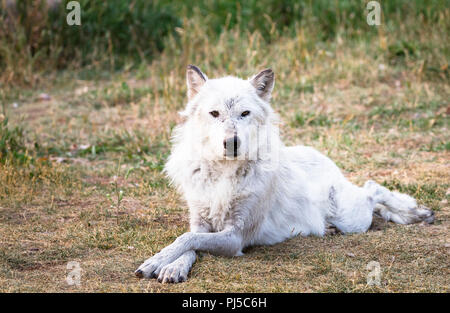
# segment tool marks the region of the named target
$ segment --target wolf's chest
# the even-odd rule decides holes
[[[211,226],[214,231],[218,231],[223,230],[228,223],[232,223],[233,213],[236,199],[240,197],[239,182],[232,178],[224,176],[216,179],[197,179],[193,185],[193,189],[189,194],[190,202],[194,204],[194,206],[201,218]]]

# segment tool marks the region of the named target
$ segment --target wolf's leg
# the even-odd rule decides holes
[[[374,202],[368,195],[367,191],[362,188],[352,184],[345,180],[339,188],[331,187],[328,196],[330,209],[330,213],[327,222],[335,227],[343,233],[359,233],[367,231],[372,223]]]
[[[170,245],[163,249],[152,257],[146,260],[135,272],[136,276],[149,278],[152,277],[157,277],[160,273],[163,267],[173,262],[188,251],[205,251],[210,253],[230,256],[239,255],[243,247],[243,242],[242,237],[239,232],[233,229],[230,229],[215,233],[197,233],[187,232],[179,237]],[[187,264],[192,258],[192,254],[185,257],[187,258],[182,260],[183,264]]]
[[[186,281],[189,272],[196,260],[196,252],[193,250],[188,250],[177,259],[171,263],[163,267],[160,272],[158,276],[158,281],[164,283],[175,283],[182,282]],[[191,216],[190,224],[191,232],[196,233],[206,233],[210,232],[210,228],[207,224],[203,223],[201,219],[196,216]]]
[[[369,194],[373,199],[375,203],[374,212],[386,220],[401,224],[409,224],[424,221],[428,223],[434,222],[434,212],[426,207],[417,205],[417,203],[415,199],[408,195],[394,191],[390,191],[386,188],[370,180],[365,183],[364,187],[369,193]]]

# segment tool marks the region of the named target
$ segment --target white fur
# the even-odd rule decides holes
[[[186,281],[188,272],[195,261],[195,250],[230,256],[242,255],[242,248],[253,245],[272,245],[299,234],[323,236],[329,224],[344,233],[365,232],[370,227],[374,213],[397,223],[407,224],[424,220],[431,223],[434,219],[433,212],[423,207],[419,208],[412,197],[389,190],[371,181],[360,187],[354,185],[345,178],[334,162],[314,149],[302,146],[285,147],[275,132],[278,118],[268,103],[274,83],[273,71],[267,70],[247,80],[231,77],[210,80],[195,67],[188,68],[188,88],[190,99],[183,114],[187,120],[175,130],[172,152],[165,167],[165,171],[186,200],[189,207],[191,232],[183,234],[170,245],[143,263],[135,273],[141,277],[157,277],[160,282],[173,282]],[[257,140],[256,158],[248,157],[254,149],[255,136],[249,129],[271,129],[265,135],[275,137],[270,146],[277,148],[270,158],[262,158],[258,151],[268,147],[267,140]],[[237,157],[224,156],[223,140],[233,134],[242,140]],[[218,117],[210,116],[212,111],[220,112]],[[241,117],[243,111],[250,111],[249,116]]]

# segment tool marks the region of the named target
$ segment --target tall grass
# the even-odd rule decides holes
[[[0,69],[2,73],[1,78],[4,83],[22,83],[28,85],[34,85],[39,78],[36,74],[46,70],[57,70],[67,68],[77,68],[92,64],[100,64],[110,69],[121,68],[127,59],[131,59],[139,61],[151,57],[163,48],[163,38],[176,27],[180,25],[180,21],[164,1],[80,0],[82,26],[68,25],[66,21],[67,10],[66,5],[70,0],[56,1],[54,5],[50,5],[51,2],[43,0],[32,1],[28,0],[16,0],[14,5],[8,5],[4,0],[0,10]]]
[[[232,24],[231,14],[236,14],[239,18],[239,10],[244,11],[244,5],[235,11],[231,9],[219,34],[215,35],[214,26],[214,19],[225,15],[212,5],[227,4],[223,1],[217,1],[200,4],[191,9],[193,18],[184,18],[182,28],[177,28],[177,36],[170,35],[166,38],[164,51],[152,64],[148,69],[151,74],[150,89],[156,102],[169,107],[181,105],[184,100],[184,74],[186,65],[190,63],[197,64],[212,78],[228,73],[238,74],[245,78],[265,67],[272,67],[277,74],[277,81],[283,81],[283,88],[275,91],[279,100],[291,99],[293,94],[306,93],[314,93],[314,85],[321,85],[344,79],[355,85],[368,86],[375,80],[380,79],[378,64],[385,64],[391,71],[390,75],[399,77],[402,72],[408,72],[413,79],[446,81],[450,78],[448,66],[449,46],[443,38],[441,30],[450,30],[450,7],[443,6],[444,1],[430,1],[427,6],[418,1],[397,1],[399,6],[389,5],[387,12],[383,11],[382,25],[380,27],[368,26],[366,22],[365,3],[361,1],[340,1],[334,4],[335,11],[342,15],[355,13],[355,21],[353,26],[349,21],[341,21],[333,26],[334,36],[329,31],[327,40],[323,38],[326,17],[331,11],[320,12],[321,5],[325,7],[325,1],[307,2],[308,13],[294,25],[286,25],[281,28],[273,21],[254,29],[245,27],[250,21]],[[267,39],[264,29],[269,24],[274,36]],[[158,95],[159,86],[164,86],[164,94]],[[232,4],[231,8],[239,8],[239,4]],[[262,0],[261,5],[268,1]],[[359,5],[357,11],[355,3]]]
[[[428,50],[431,64],[438,56],[438,61],[430,66],[438,69],[437,65],[448,61],[449,47],[433,47],[423,43],[430,30],[441,38],[449,33],[449,0],[404,0],[382,1],[382,27],[369,26],[366,22],[366,0],[343,0],[339,1],[313,0],[248,0],[244,1],[202,0],[193,3],[182,0],[133,1],[117,0],[106,1],[98,0],[80,0],[82,26],[70,26],[66,24],[66,0],[51,8],[45,0],[32,1],[26,0],[16,0],[16,9],[8,9],[4,0],[0,9],[0,86],[19,84],[35,86],[42,77],[42,73],[63,69],[77,69],[89,66],[111,70],[153,61],[155,56],[164,49],[167,41],[176,44],[172,47],[185,63],[194,62],[184,49],[203,50],[199,45],[199,39],[190,34],[188,43],[184,32],[196,28],[195,35],[205,39],[208,44],[220,42],[234,53],[241,51],[241,47],[236,47],[237,42],[242,43],[241,39],[253,38],[252,44],[259,42],[263,45],[295,37],[311,48],[324,42],[333,42],[336,38],[357,41],[382,41],[387,34],[396,34],[396,39],[383,48],[396,60],[417,56],[418,51]]]
[[[338,31],[343,30],[347,36],[366,36],[377,33],[376,28],[369,26],[366,21],[366,4],[370,1],[364,0],[306,0],[302,1],[294,0],[242,0],[236,1],[216,0],[214,1],[197,1],[194,6],[187,6],[183,2],[175,1],[179,11],[186,10],[188,16],[199,15],[208,27],[207,29],[216,34],[220,33],[227,27],[232,28],[236,26],[243,30],[247,30],[251,32],[259,31],[266,40],[273,40],[285,35],[295,35],[295,31],[299,26],[315,28],[316,40],[322,40],[332,38],[337,35]],[[417,0],[393,0],[391,1],[380,1],[385,22],[399,24],[408,16],[423,17],[424,23],[433,23],[440,19],[440,14],[449,7],[449,2],[444,0],[421,1]]]
[[[25,144],[24,132],[23,128],[19,126],[11,127],[8,126],[8,118],[6,118],[0,113],[0,164],[4,163],[8,160],[22,164],[30,160],[32,158],[28,155],[28,151]]]

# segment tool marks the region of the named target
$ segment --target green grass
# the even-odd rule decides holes
[[[0,116],[0,162],[4,163],[8,160],[12,162],[17,162],[23,164],[34,160],[28,153],[28,150],[25,144],[24,131],[22,126],[16,125],[11,128],[8,124],[9,119],[2,114]]]

